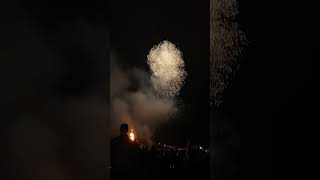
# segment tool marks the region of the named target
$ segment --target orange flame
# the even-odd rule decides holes
[[[131,131],[129,135],[130,140],[133,141],[135,140],[135,136],[133,132],[133,129],[131,129]]]

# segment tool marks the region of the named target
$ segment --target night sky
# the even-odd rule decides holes
[[[197,3],[185,1],[163,1],[159,2],[143,1],[129,1],[124,3],[123,1],[112,1],[111,34],[111,47],[121,56],[122,64],[143,68],[149,71],[147,63],[147,55],[150,49],[164,40],[168,40],[175,44],[182,52],[185,65],[188,76],[179,96],[177,98],[179,101],[179,112],[175,119],[162,127],[158,133],[159,138],[165,143],[178,144],[186,144],[187,139],[194,143],[209,144],[209,109],[208,105],[209,79],[209,16],[209,1],[197,2]]]
[[[307,18],[297,17],[301,15],[293,15],[297,9],[291,9],[285,13],[279,3],[272,2],[248,1],[240,0],[239,5],[239,19],[240,27],[245,31],[248,43],[240,63],[240,68],[230,85],[224,93],[224,100],[220,107],[213,110],[213,114],[211,118],[216,124],[214,131],[215,137],[211,139],[217,150],[217,159],[214,172],[216,179],[238,179],[242,177],[246,179],[273,179],[274,152],[283,152],[292,159],[303,146],[300,140],[311,138],[305,131],[310,128],[309,124],[315,112],[315,80],[314,51],[311,32],[306,27]],[[278,14],[286,14],[284,18]],[[279,142],[279,146],[274,143]]]
[[[317,140],[310,142],[317,131],[312,129],[317,109],[315,87],[318,82],[315,77],[315,42],[314,32],[312,15],[301,10],[301,3],[294,9],[287,5],[282,7],[279,2],[239,0],[239,22],[247,37],[248,44],[240,61],[240,69],[224,93],[224,99],[220,107],[209,109],[209,1],[114,1],[110,4],[112,8],[106,7],[105,1],[15,1],[1,2],[0,9],[2,24],[0,32],[1,114],[1,170],[0,179],[10,179],[41,180],[50,178],[55,179],[106,179],[106,167],[108,119],[109,69],[109,45],[124,57],[122,63],[147,69],[146,56],[151,47],[166,39],[177,45],[183,53],[188,77],[178,97],[181,101],[181,112],[175,121],[166,127],[162,127],[164,132],[175,135],[169,137],[164,134],[158,134],[168,143],[183,143],[187,137],[196,142],[207,143],[209,139],[209,121],[214,122],[211,131],[214,136],[210,140],[216,149],[216,161],[213,168],[216,179],[271,179],[274,161],[273,152],[282,152],[294,165],[298,164],[294,157],[309,149],[308,144],[316,144]],[[107,19],[111,19],[111,32],[108,25]],[[276,140],[280,145],[275,145]]]

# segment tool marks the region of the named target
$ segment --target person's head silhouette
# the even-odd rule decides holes
[[[128,124],[125,123],[121,125],[120,128],[121,135],[127,135],[128,131]]]

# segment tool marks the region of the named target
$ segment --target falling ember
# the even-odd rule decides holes
[[[129,136],[130,140],[134,141],[135,140],[135,136],[133,132],[133,129],[131,129],[131,133],[130,131]]]
[[[239,59],[247,43],[246,37],[243,31],[241,30],[236,18],[239,12],[238,9],[238,0],[210,0],[210,105],[220,106],[222,99],[223,93],[232,79],[239,67]]]

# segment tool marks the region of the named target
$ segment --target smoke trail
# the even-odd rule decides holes
[[[182,54],[180,50],[172,43],[168,41],[163,41],[158,45],[153,47],[150,51],[147,57],[148,61],[147,62],[151,70],[152,74],[152,82],[154,87],[158,93],[164,96],[173,96],[178,95],[187,75],[186,71],[184,69],[184,62],[182,58]]]
[[[219,106],[222,100],[222,94],[234,74],[234,72],[238,69],[239,65],[238,59],[241,53],[246,42],[244,33],[239,29],[239,25],[236,21],[236,17],[238,13],[238,5],[236,0],[210,0],[210,104],[213,105]]]

